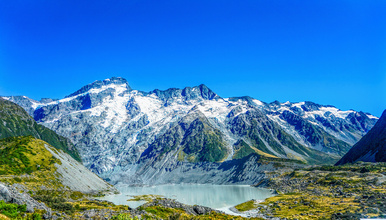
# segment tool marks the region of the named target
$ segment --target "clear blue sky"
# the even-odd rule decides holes
[[[205,84],[222,97],[227,97],[248,95],[266,102],[277,100],[282,102],[310,100],[322,104],[330,104],[345,110],[351,109],[360,110],[379,116],[386,107],[386,0],[366,0],[253,0],[249,1],[209,0],[148,0],[104,1],[38,0],[32,1],[6,0],[0,2],[0,95],[25,95],[38,100],[43,97],[62,98],[86,84],[113,76],[125,77],[134,89],[146,91]]]

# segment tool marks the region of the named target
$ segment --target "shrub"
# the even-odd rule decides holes
[[[33,213],[32,218],[34,220],[41,220],[41,215],[37,213]]]
[[[56,195],[57,191],[56,193],[51,191],[46,190],[42,190],[38,192],[37,195],[33,196],[33,198],[41,202],[43,202],[48,206],[55,210],[62,211],[68,214],[70,214],[74,213],[75,209],[74,208],[71,204],[68,203],[67,204],[65,199]]]
[[[20,213],[25,212],[26,212],[26,205],[20,205],[8,203],[5,203],[2,199],[0,202],[0,213],[7,216],[11,218],[16,218]]]
[[[115,216],[114,216],[110,219],[115,220],[133,220],[135,219],[131,218],[132,217],[126,214],[120,214]]]

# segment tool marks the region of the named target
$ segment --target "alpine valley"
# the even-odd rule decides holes
[[[204,85],[179,89],[173,88],[163,91],[156,89],[150,92],[139,91],[131,88],[125,79],[116,77],[100,81],[96,81],[59,100],[54,100],[47,98],[37,101],[24,96],[2,97],[21,106],[40,124],[69,139],[78,151],[84,165],[89,169],[112,184],[153,185],[171,183],[251,184],[255,184],[263,178],[265,171],[274,170],[272,163],[265,163],[260,161],[291,161],[301,164],[335,164],[360,139],[374,126],[378,118],[368,113],[351,110],[343,111],[328,105],[322,105],[311,102],[283,103],[278,102],[266,103],[247,96],[243,97],[222,98]]]

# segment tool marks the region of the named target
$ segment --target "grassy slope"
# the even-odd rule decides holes
[[[55,163],[60,163],[60,160],[55,158],[44,146],[47,143],[41,140],[33,138],[31,135],[26,137],[12,137],[0,139],[0,181],[8,183],[8,184],[21,183],[31,190],[40,188],[40,186],[49,186],[53,189],[63,188],[64,187],[58,179],[55,173],[56,170]]]

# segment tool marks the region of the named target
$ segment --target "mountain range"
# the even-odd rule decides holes
[[[269,165],[259,164],[259,157],[278,159],[296,160],[302,163],[314,164],[335,163],[360,139],[374,126],[378,118],[368,113],[351,110],[343,111],[329,105],[322,105],[307,101],[295,103],[288,102],[282,103],[278,102],[266,103],[247,96],[243,97],[222,98],[204,85],[181,89],[173,88],[162,91],[157,89],[150,92],[139,91],[131,88],[125,79],[117,77],[100,81],[96,81],[59,100],[55,100],[47,98],[37,101],[24,96],[2,97],[21,106],[40,124],[71,140],[77,150],[85,166],[112,183],[145,184],[155,184],[185,182],[208,183],[252,183],[266,170],[270,170]],[[256,169],[252,164],[258,165]]]

